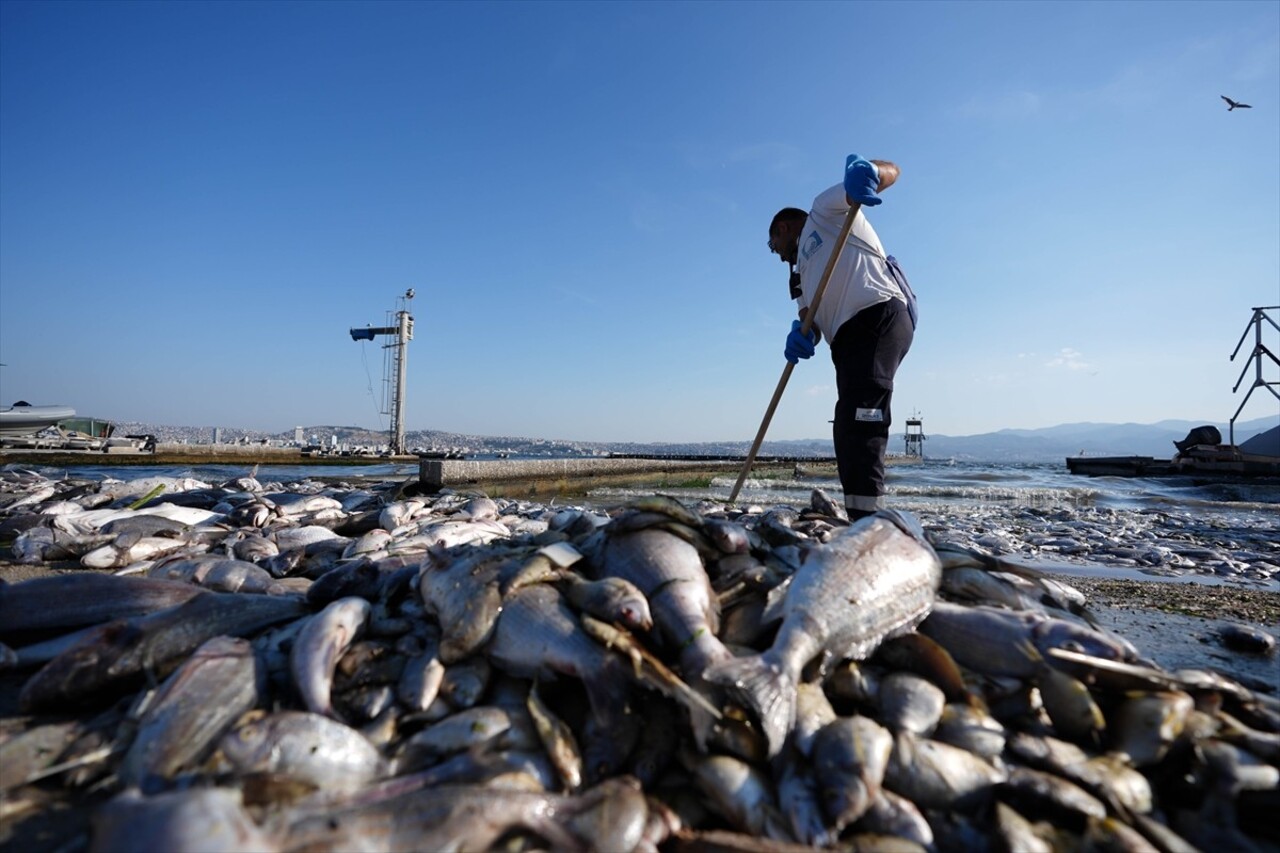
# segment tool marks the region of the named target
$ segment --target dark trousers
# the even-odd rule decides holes
[[[894,377],[912,342],[914,331],[905,303],[892,299],[859,312],[840,327],[831,345],[838,392],[833,432],[838,471],[847,509],[863,512],[873,511],[881,506],[884,493],[884,455],[888,444]]]

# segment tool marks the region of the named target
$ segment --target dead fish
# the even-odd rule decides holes
[[[14,540],[11,550],[19,563],[32,565],[44,562],[52,562],[71,559],[75,559],[116,538],[110,535],[87,533],[70,533],[54,528],[42,526],[36,526],[22,532]]]
[[[389,555],[422,554],[433,548],[449,548],[468,544],[483,545],[497,540],[510,538],[510,531],[497,520],[475,521],[434,519],[419,526],[418,531],[412,535],[394,538],[385,549]]]
[[[1042,614],[1030,611],[1012,611],[989,606],[961,605],[939,601],[919,627],[919,632],[941,644],[961,666],[984,675],[1029,678],[1037,673],[1040,659],[1030,642],[1033,628],[1044,618]]]
[[[1107,817],[1107,809],[1103,802],[1089,793],[1073,782],[1056,774],[1024,767],[1012,767],[1001,785],[1001,798],[1025,814],[1047,817],[1057,825],[1077,829],[1082,829],[1087,818],[1101,820]]]
[[[287,517],[296,517],[319,512],[325,510],[342,510],[342,503],[333,498],[322,495],[311,495],[292,493],[274,493],[261,496],[261,499],[271,504],[279,515]]]
[[[343,552],[344,559],[353,559],[364,556],[364,557],[384,551],[387,545],[392,541],[393,537],[391,533],[381,528],[376,528],[364,533],[347,545]]]
[[[539,746],[532,721],[523,707],[510,708],[494,705],[479,705],[456,712],[430,725],[405,740],[396,756],[396,775],[402,775],[439,762],[450,755],[471,750],[490,751],[501,751],[509,749],[531,749]]]
[[[7,792],[28,783],[30,779],[39,777],[46,768],[58,762],[66,749],[86,731],[86,725],[80,721],[72,720],[38,725],[0,741],[0,792]]]
[[[457,552],[439,548],[430,550],[418,576],[418,590],[427,611],[435,616],[441,626],[440,658],[447,665],[467,658],[489,640],[502,607],[502,583],[504,569],[514,568],[524,550],[518,551],[505,547],[489,548],[475,548]]]
[[[804,665],[825,652],[839,658],[861,659],[871,654],[884,639],[912,629],[930,612],[940,582],[941,566],[915,520],[894,511],[882,511],[838,532],[829,542],[808,552],[805,561],[792,579],[782,606],[782,624],[772,647],[764,653],[719,664],[706,672],[708,681],[737,688],[758,717],[768,740],[770,755],[776,755],[795,721],[795,688]]]
[[[813,774],[811,765],[793,749],[784,749],[774,766],[775,785],[778,808],[785,817],[791,838],[800,843],[815,847],[827,847],[833,844],[836,836],[827,825],[826,816],[819,798],[818,784]]]
[[[941,689],[949,702],[966,702],[973,705],[981,705],[981,697],[971,690],[954,658],[938,643],[920,632],[916,631],[886,640],[876,651],[871,662],[890,671],[903,671],[916,674]]]
[[[813,742],[813,760],[814,772],[820,791],[820,798],[830,824],[837,834],[863,817],[880,794],[894,744],[893,735],[876,721],[859,715],[839,717],[819,731]]]
[[[246,535],[239,536],[231,546],[231,553],[235,558],[256,564],[279,554],[279,548],[275,541],[260,534]]]
[[[837,715],[822,686],[816,683],[802,682],[797,687],[797,704],[796,721],[791,734],[792,741],[797,751],[806,758],[811,757],[815,738],[823,727],[836,720]]]
[[[215,636],[250,636],[272,625],[298,618],[307,612],[300,599],[290,596],[249,596],[204,591],[180,605],[142,617],[109,623],[84,641],[55,658],[27,680],[19,696],[20,706],[29,711],[73,705],[86,701],[104,701],[113,697],[106,687],[127,687],[149,672],[163,676],[201,644]]]
[[[265,594],[285,591],[269,572],[253,563],[242,560],[215,556],[204,556],[161,562],[147,571],[147,576],[173,580],[183,580],[215,591]]]
[[[1106,718],[1086,685],[1067,673],[1046,665],[1036,680],[1044,707],[1054,725],[1055,730],[1068,740],[1100,747],[1106,730]]]
[[[564,791],[571,793],[577,791],[583,783],[583,758],[572,729],[544,702],[535,684],[529,692],[526,706],[543,747],[560,777]]]
[[[244,713],[259,703],[264,680],[251,645],[247,640],[220,636],[203,643],[164,683],[155,697],[150,700],[119,771],[120,781],[149,793],[157,791],[177,774],[192,767],[211,751],[217,740]]]
[[[859,829],[908,841],[925,850],[935,850],[935,836],[927,819],[913,802],[890,791],[882,788],[878,797],[874,799],[859,824]],[[1025,853],[1021,848],[1014,847],[1010,849]]]
[[[653,624],[648,602],[644,595],[633,583],[619,577],[609,577],[590,582],[571,572],[563,572],[561,576],[561,584],[567,599],[573,606],[590,615],[608,622],[616,622],[633,631],[648,631]]]
[[[271,853],[281,849],[275,838],[256,824],[244,810],[241,792],[237,789],[217,788],[195,788],[149,797],[141,795],[136,789],[126,790],[99,807],[93,814],[90,853],[111,853],[122,850],[205,851],[223,851],[227,853]]]
[[[717,812],[736,828],[753,836],[789,840],[790,832],[787,821],[779,812],[774,796],[772,783],[767,773],[749,763],[728,755],[697,755],[689,759],[696,784],[706,795]]]
[[[751,550],[752,542],[752,536],[746,527],[741,524],[722,519],[704,519],[704,529],[710,539],[717,548],[725,554],[746,554]]]
[[[995,767],[968,751],[933,740],[901,732],[896,737],[884,780],[885,787],[913,802],[924,809],[965,810],[989,800],[996,786],[1006,778],[1006,772]]]
[[[927,680],[911,673],[898,671],[889,673],[881,679],[878,695],[879,720],[893,731],[906,730],[918,735],[931,735],[939,721],[946,703],[946,698],[942,690]]]
[[[408,523],[413,516],[424,508],[425,502],[418,499],[407,499],[389,504],[380,511],[379,520],[380,528],[388,532],[394,532]]]
[[[397,700],[408,712],[421,712],[427,710],[435,700],[443,683],[446,670],[438,655],[438,643],[433,643],[430,649],[409,658],[406,662],[396,687]]]
[[[296,711],[280,711],[255,720],[248,721],[221,738],[220,749],[238,774],[269,773],[304,782],[319,789],[353,793],[385,775],[388,769],[377,749],[359,732],[340,722],[315,713]]]
[[[56,484],[48,483],[39,486],[24,496],[16,498],[6,504],[0,508],[6,513],[12,513],[21,507],[39,504],[54,496],[57,492]]]
[[[817,487],[811,491],[810,502],[811,509],[829,518],[844,522],[849,522],[846,506],[833,499],[823,490]]]
[[[416,850],[455,851],[492,849],[502,837],[522,827],[542,837],[556,850],[596,849],[628,853],[640,847],[647,824],[648,808],[643,795],[633,781],[612,778],[576,796],[505,789],[484,785],[439,785],[373,801],[358,800],[346,805],[290,813],[284,835],[287,849],[330,850],[378,849],[387,851]]]
[[[200,590],[188,584],[170,581],[89,573],[44,576],[14,583],[0,582],[0,634],[7,636],[15,632],[73,628],[153,613],[182,603],[199,594]]]
[[[116,537],[112,543],[101,546],[85,554],[80,561],[86,568],[116,568],[195,547],[192,543],[182,538],[143,536],[127,532]]]
[[[1007,849],[1021,853],[1054,853],[1054,845],[1037,831],[1033,823],[1012,807],[998,801],[995,806],[995,828]]]
[[[1001,756],[1005,749],[1007,734],[1005,727],[983,708],[976,708],[968,704],[950,703],[944,709],[933,735],[934,739],[966,750],[998,766]]]
[[[1196,702],[1189,694],[1179,691],[1162,691],[1145,694],[1132,695],[1122,702],[1109,719],[1111,735],[1110,742],[1112,748],[1128,755],[1134,767],[1143,768],[1159,762],[1173,743],[1181,734]]]
[[[475,656],[466,660],[447,666],[438,691],[439,697],[445,700],[450,707],[457,709],[472,707],[478,702],[490,685],[493,675],[492,668],[487,658],[483,656]]]
[[[168,518],[152,515],[135,515],[123,518],[118,518],[103,525],[100,529],[101,533],[116,536],[126,533],[134,533],[140,536],[174,536],[175,538],[192,529],[186,525]]]
[[[517,678],[538,678],[545,681],[564,675],[579,679],[583,682],[593,709],[602,722],[621,716],[630,682],[623,660],[594,641],[586,632],[559,592],[550,585],[536,585],[517,591],[505,602],[488,650],[488,657],[498,667]]]
[[[1231,649],[1265,656],[1274,654],[1277,645],[1275,636],[1257,627],[1235,623],[1227,623],[1220,627],[1218,633],[1224,645]]]
[[[338,660],[363,631],[368,621],[371,610],[369,602],[359,597],[348,597],[333,602],[304,625],[290,654],[290,668],[296,688],[308,710],[326,716],[333,716],[331,689]]]
[[[680,670],[686,682],[698,690],[704,670],[712,664],[729,660],[733,655],[718,637],[719,617],[717,601],[697,548],[660,527],[606,536],[598,557],[599,576],[622,578],[637,587],[647,600],[655,628],[664,646],[678,654]]]
[[[315,525],[278,527],[270,533],[280,552],[302,549],[322,543],[337,544],[339,553],[346,548],[350,541],[345,538],[340,537],[328,527]]]

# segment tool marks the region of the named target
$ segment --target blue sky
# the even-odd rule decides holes
[[[383,324],[405,289],[414,288],[415,338],[409,347],[406,427],[479,434],[604,441],[751,440],[783,370],[782,347],[793,314],[784,267],[765,247],[768,220],[780,206],[803,206],[839,179],[847,153],[897,161],[903,175],[870,216],[888,250],[902,261],[921,300],[921,327],[897,381],[895,434],[914,409],[931,432],[959,435],[1078,422],[1227,421],[1254,375],[1233,395],[1247,352],[1228,360],[1255,307],[1280,304],[1280,2],[510,3],[22,3],[0,4],[0,402],[64,403],[86,415],[159,424],[278,430],[329,423],[384,429],[381,342],[354,343],[348,328]],[[794,371],[768,437],[826,437],[836,394],[826,345]],[[1259,388],[1241,420],[1280,412],[1274,397]],[[1220,94],[1254,105],[1228,113]]]

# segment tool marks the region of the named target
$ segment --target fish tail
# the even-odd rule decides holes
[[[704,674],[705,680],[733,689],[755,714],[767,739],[769,757],[777,755],[793,726],[796,712],[795,699],[797,686],[793,677],[780,666],[761,655],[753,655],[727,661],[710,667]]]

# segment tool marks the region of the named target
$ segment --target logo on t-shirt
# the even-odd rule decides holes
[[[824,244],[816,230],[813,230],[806,238],[802,253],[806,260],[812,257],[815,252]]]

